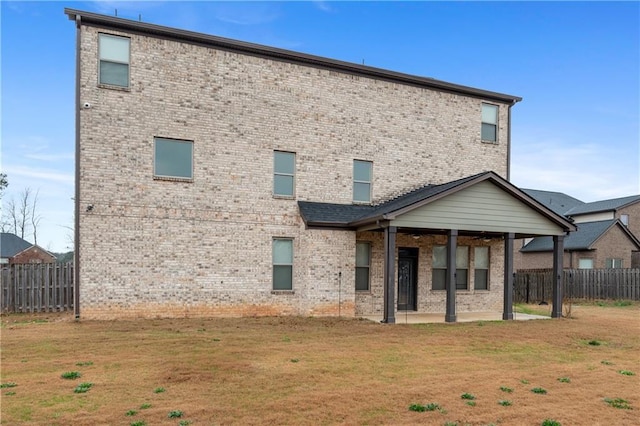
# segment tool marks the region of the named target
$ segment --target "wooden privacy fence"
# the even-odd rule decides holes
[[[42,312],[63,311],[73,309],[74,300],[73,263],[60,264],[52,263],[42,263],[38,264],[19,264],[2,266],[1,275],[1,312]]]
[[[640,300],[640,269],[564,269],[563,274],[563,287],[564,297],[576,299],[611,299]],[[514,282],[514,303],[536,303],[542,301],[550,301],[553,293],[553,271],[549,269],[540,269],[536,270],[520,270],[516,272]]]

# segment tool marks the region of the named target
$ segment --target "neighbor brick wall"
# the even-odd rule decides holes
[[[379,202],[426,183],[441,183],[490,169],[505,177],[507,170],[508,105],[500,105],[498,144],[480,142],[481,99],[464,96],[156,38],[105,31],[131,37],[131,87],[127,90],[100,88],[97,83],[97,53],[98,27],[81,27],[80,102],[92,105],[80,111],[80,171],[79,202],[80,308],[83,317],[251,315],[284,314],[320,315],[329,314],[355,315],[354,269],[355,232],[305,230],[297,209],[297,200],[350,203],[352,199],[352,163],[354,159],[373,161],[373,199]],[[194,140],[194,180],[190,183],[153,180],[153,136]],[[273,237],[294,237],[294,294],[271,293],[271,242]],[[296,198],[292,200],[272,197],[273,149],[296,152]]]
[[[37,246],[33,246],[17,254],[13,257],[9,259],[9,264],[41,263],[51,263],[55,262],[56,258],[41,248]]]

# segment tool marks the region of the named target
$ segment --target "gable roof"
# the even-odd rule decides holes
[[[634,195],[620,198],[604,200],[594,202],[586,203],[576,206],[568,211],[565,215],[572,216],[582,214],[602,212],[606,211],[617,210],[626,206],[640,201],[640,195]]]
[[[21,252],[33,246],[32,244],[14,234],[10,233],[1,233],[0,238],[0,257],[4,258],[8,258],[12,257]]]
[[[349,205],[302,201],[298,202],[300,213],[306,226],[315,227],[332,227],[353,229],[382,221],[392,220],[403,214],[481,182],[489,181],[556,224],[567,231],[575,230],[575,226],[567,219],[542,205],[493,172],[488,171],[442,184],[429,184],[417,189],[413,190],[375,206]]]
[[[185,43],[191,43],[263,57],[330,69],[405,84],[428,88],[511,104],[521,101],[521,97],[504,94],[441,81],[432,78],[416,76],[363,65],[336,60],[313,55],[220,37],[126,19],[66,8],[64,12],[70,19],[82,24],[97,26],[119,30],[145,34],[155,37],[167,38]]]
[[[564,240],[564,251],[585,250],[591,250],[595,242],[613,227],[618,226],[629,238],[636,246],[640,251],[640,241],[617,219],[610,220],[579,223],[577,231],[570,234]],[[519,250],[524,253],[535,252],[544,252],[553,250],[553,238],[545,236],[535,238]]]
[[[540,190],[530,189],[521,189],[526,193],[551,210],[558,214],[565,215],[570,210],[575,207],[585,204],[584,202],[568,195],[564,193],[558,192]]]

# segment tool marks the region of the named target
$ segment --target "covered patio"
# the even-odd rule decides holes
[[[443,313],[422,313],[410,311],[398,311],[395,317],[397,324],[413,324],[436,323],[446,323]],[[503,319],[501,312],[463,312],[457,314],[457,322],[471,322],[494,321],[499,321]],[[532,314],[518,313],[513,312],[513,320],[523,321],[532,320],[550,319],[550,316],[536,315]],[[377,322],[383,322],[383,315],[364,315],[359,318]]]
[[[493,172],[484,172],[479,174],[438,185],[427,185],[375,206],[345,205],[299,201],[300,214],[308,228],[327,228],[354,231],[358,234],[367,232],[384,233],[384,257],[383,312],[381,321],[385,323],[398,323],[403,314],[406,322],[411,315],[419,322],[437,315],[418,312],[417,306],[408,313],[403,312],[405,305],[396,302],[405,295],[400,291],[406,283],[405,263],[401,264],[398,258],[399,247],[397,243],[399,235],[446,237],[446,254],[442,253],[443,264],[440,270],[444,275],[441,289],[446,291],[445,315],[439,314],[443,322],[455,322],[474,317],[473,312],[457,314],[457,270],[456,255],[459,238],[480,239],[497,243],[502,241],[504,255],[502,273],[503,298],[501,320],[513,320],[516,316],[513,311],[513,256],[515,239],[545,235],[553,237],[554,281],[551,318],[562,317],[562,295],[561,280],[563,265],[563,243],[565,236],[577,229],[568,219],[548,209],[519,189]],[[480,315],[490,317],[488,312]]]

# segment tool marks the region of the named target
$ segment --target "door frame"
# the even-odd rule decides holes
[[[419,262],[418,263],[419,253],[419,248],[415,247],[399,247],[398,252],[397,292],[398,296],[396,306],[397,310],[408,311],[417,311],[417,297]],[[400,305],[400,274],[401,272],[400,261],[407,260],[411,262],[412,268],[412,272],[410,278],[406,304]]]

